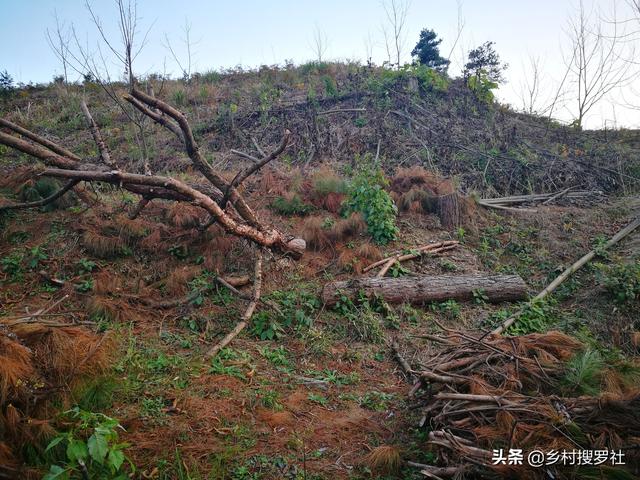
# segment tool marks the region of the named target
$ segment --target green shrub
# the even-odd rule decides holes
[[[611,266],[598,265],[599,275],[601,281],[605,286],[607,292],[617,304],[623,305],[632,303],[640,298],[640,261],[637,259],[635,263],[611,265]]]
[[[318,177],[313,180],[313,188],[315,192],[319,194],[324,196],[330,193],[346,193],[348,190],[348,182],[342,178],[335,176],[337,177]]]
[[[49,452],[65,459],[52,464],[49,471],[42,479],[47,480],[73,478],[122,479],[129,478],[123,469],[126,458],[123,450],[129,445],[118,442],[118,429],[122,428],[116,420],[103,414],[85,411],[77,407],[64,413],[68,430],[60,433],[53,438],[48,445],[44,453]],[[133,464],[129,461],[130,468],[135,471]]]
[[[357,211],[362,214],[367,225],[367,231],[375,243],[383,245],[395,239],[398,232],[396,223],[397,208],[388,192],[384,188],[387,182],[381,169],[370,161],[370,155],[366,155],[348,189],[348,197],[342,208],[346,217]]]
[[[480,101],[489,104],[493,102],[494,98],[493,90],[499,87],[497,83],[489,79],[484,71],[480,70],[477,75],[474,75],[468,78],[467,83],[468,88],[473,92]]]
[[[280,196],[273,200],[269,206],[273,210],[277,213],[284,216],[299,215],[305,216],[314,210],[314,206],[307,204],[296,194],[289,198]]]
[[[523,335],[536,332],[545,332],[553,321],[556,320],[556,309],[553,300],[545,300],[530,301],[525,304],[518,316],[516,322],[508,328],[506,333],[510,335]]]

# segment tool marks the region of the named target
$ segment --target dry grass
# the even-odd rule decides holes
[[[400,471],[402,464],[400,451],[397,447],[389,445],[381,445],[376,447],[365,457],[364,461],[365,465],[369,467],[375,474],[390,475],[396,474]]]
[[[53,414],[52,401],[68,407],[68,396],[74,387],[103,373],[109,362],[112,345],[109,337],[100,337],[83,328],[75,327],[50,327],[36,323],[26,323],[7,327],[11,336],[4,333],[0,334],[0,431],[3,437],[0,443],[0,476],[8,478],[26,478],[29,472],[20,470],[20,454],[24,445],[40,445],[55,433],[48,420]]]
[[[107,236],[92,230],[87,230],[82,237],[82,243],[85,249],[92,255],[98,258],[104,259],[108,259],[116,257],[120,255],[127,244],[119,237]]]
[[[382,259],[383,255],[382,251],[376,246],[369,242],[366,242],[361,245],[355,249],[355,253],[359,258],[367,260],[370,262],[374,262]]]
[[[426,191],[432,195],[446,195],[454,192],[455,189],[452,181],[430,172],[419,166],[415,166],[408,168],[400,168],[391,180],[391,189],[396,192],[401,193],[407,192],[416,187]]]
[[[302,225],[300,234],[307,244],[308,247],[317,251],[322,250],[330,246],[332,242],[329,237],[329,230],[324,227],[324,217],[313,216],[305,219]]]
[[[174,296],[184,295],[188,289],[188,283],[201,272],[201,268],[197,266],[182,266],[175,269],[170,273],[165,282],[166,292]]]
[[[333,242],[345,241],[354,238],[367,232],[367,226],[362,215],[358,213],[353,213],[350,217],[340,220],[334,224],[330,231],[329,236]]]
[[[168,222],[172,225],[183,229],[194,228],[207,221],[207,216],[205,211],[194,206],[178,202],[174,203],[166,210],[165,215]]]

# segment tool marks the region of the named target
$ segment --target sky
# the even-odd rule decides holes
[[[379,65],[386,57],[381,25],[386,21],[382,0],[243,0],[230,1],[212,0],[138,0],[138,9],[140,37],[149,30],[147,45],[135,61],[134,73],[167,72],[176,75],[180,72],[166,47],[167,37],[180,59],[186,58],[183,28],[186,22],[191,24],[194,72],[238,66],[254,67],[264,64],[282,64],[288,59],[297,64],[314,59],[313,36],[320,30],[328,43],[326,58],[338,60],[350,59],[366,61],[368,38],[373,45],[373,61]],[[525,78],[530,78],[529,57],[534,56],[540,59],[542,95],[551,98],[565,71],[561,47],[568,17],[576,11],[576,0],[412,0],[406,24],[405,61],[410,61],[410,53],[423,27],[434,29],[442,39],[441,54],[447,56],[456,37],[459,18],[465,24],[452,58],[451,74],[459,74],[461,53],[492,40],[503,61],[509,65],[506,75],[507,81],[498,91],[498,100],[516,107],[521,107],[521,86]],[[48,82],[63,70],[46,41],[45,31],[55,29],[54,11],[66,25],[73,25],[81,41],[94,48],[99,38],[83,0],[0,0],[0,70],[7,70],[17,82]],[[589,128],[640,126],[640,111],[624,107],[636,99],[634,81],[622,91],[611,95],[592,110],[585,123]],[[116,36],[117,22],[115,5],[111,0],[92,0],[92,5],[109,35]],[[587,7],[609,8],[613,2],[625,0],[584,0]],[[573,113],[563,108],[555,113],[561,120],[570,121]]]

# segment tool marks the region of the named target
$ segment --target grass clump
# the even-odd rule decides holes
[[[314,207],[304,202],[299,195],[295,194],[287,196],[279,196],[270,203],[269,207],[277,213],[284,216],[291,216],[295,215],[304,216],[310,213],[314,210]]]

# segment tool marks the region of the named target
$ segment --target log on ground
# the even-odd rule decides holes
[[[332,282],[325,285],[322,294],[323,301],[330,306],[335,304],[343,295],[352,298],[357,298],[362,291],[367,297],[377,296],[389,303],[399,303],[406,302],[414,304],[422,304],[435,301],[458,300],[469,300],[474,298],[474,292],[482,291],[484,295],[491,302],[516,301],[525,299],[527,294],[527,287],[523,279],[516,275],[492,275],[473,274],[465,275],[416,276],[395,278],[365,278]]]

